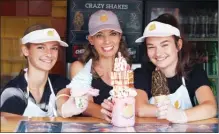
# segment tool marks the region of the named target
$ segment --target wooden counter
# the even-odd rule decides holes
[[[59,117],[53,118],[39,118],[41,117],[35,118],[29,118],[17,115],[6,113],[1,113],[1,132],[15,132],[16,128],[17,128],[20,121],[22,120],[39,121],[46,121],[63,122],[82,122],[99,123],[107,123],[106,121],[101,119],[90,117],[81,117],[63,118]],[[156,123],[160,122],[164,123],[168,123],[168,121],[166,120],[159,120],[156,118],[140,118],[136,117],[136,123]],[[188,123],[190,124],[205,124],[218,123],[218,119],[216,118],[212,118],[210,119],[193,122]]]

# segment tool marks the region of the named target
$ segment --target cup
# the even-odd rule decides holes
[[[112,112],[112,123],[114,126],[121,127],[129,127],[134,126],[135,122],[135,97],[133,97],[129,96],[131,97],[114,98],[113,96],[112,100],[114,104]]]

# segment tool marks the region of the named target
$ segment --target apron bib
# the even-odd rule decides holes
[[[184,84],[180,86],[175,92],[176,93],[169,94],[168,97],[170,100],[172,105],[176,108],[183,110],[188,109],[193,107],[191,101],[191,99],[190,99],[188,91],[185,84],[185,80],[183,76],[182,79],[182,83]],[[150,104],[155,104],[154,97],[151,97],[149,101]]]
[[[51,93],[50,95],[48,107],[48,111],[46,112],[41,109],[34,103],[30,100],[29,95],[29,89],[27,86],[28,102],[27,106],[23,114],[23,116],[34,117],[52,117],[56,116],[57,118],[57,112],[55,107],[55,103],[56,97],[53,90],[53,87],[52,87],[50,79],[48,78],[49,85]],[[25,78],[28,83],[27,70],[28,69],[25,69]]]

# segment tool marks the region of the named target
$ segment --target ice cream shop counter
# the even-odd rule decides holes
[[[78,117],[64,118],[59,117],[51,118],[32,118],[24,117],[7,113],[1,113],[1,132],[57,132],[111,132],[214,132],[218,132],[218,118],[214,118],[183,124],[174,124],[170,123],[166,120],[159,120],[155,118],[140,118],[136,117],[136,122],[134,127],[116,127],[108,123],[104,120],[96,118],[90,117],[82,117],[76,116]]]

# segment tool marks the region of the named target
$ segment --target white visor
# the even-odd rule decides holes
[[[147,37],[163,37],[168,36],[175,35],[179,37],[180,37],[180,33],[179,29],[168,24],[162,23],[157,21],[153,21],[149,23],[146,27],[144,31],[143,36],[139,38],[135,41],[136,43],[143,42],[145,41],[143,40]]]
[[[46,29],[38,30],[31,32],[23,37],[21,40],[22,45],[23,44],[30,43],[42,43],[51,41],[55,41],[59,42],[60,45],[64,47],[68,47],[68,44],[63,41],[61,41],[60,37],[56,30],[52,28],[48,28]]]

